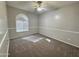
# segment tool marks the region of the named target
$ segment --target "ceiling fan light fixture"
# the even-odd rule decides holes
[[[42,11],[43,9],[44,8],[39,8],[41,7],[37,8],[37,11]]]
[[[37,8],[38,13],[39,12],[44,11],[46,11],[46,9],[41,7]]]

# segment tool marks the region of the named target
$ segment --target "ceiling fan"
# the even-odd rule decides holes
[[[45,6],[44,2],[40,1],[33,1],[34,3],[34,8],[38,11],[46,10],[44,6]]]
[[[34,1],[34,7],[37,8],[41,7],[43,2],[41,1]]]

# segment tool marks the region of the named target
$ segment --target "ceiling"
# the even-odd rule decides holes
[[[65,6],[74,4],[79,3],[78,1],[43,1],[42,7],[47,8],[45,9],[47,10],[43,11],[37,13],[42,13],[49,10],[54,10],[62,7],[66,7]],[[21,9],[31,12],[36,12],[34,6],[35,2],[33,1],[7,1],[7,5]]]

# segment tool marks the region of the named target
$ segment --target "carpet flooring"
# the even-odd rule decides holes
[[[9,57],[79,57],[79,48],[77,48],[75,47],[64,43],[56,40],[54,39],[49,38],[42,35],[39,37],[43,37],[44,38],[35,42],[29,41],[33,39],[34,41],[34,38],[30,36],[28,36],[32,38],[28,40],[26,39],[28,38],[24,39],[21,38],[15,39],[10,40],[9,53]],[[31,36],[33,36],[40,35],[38,34],[34,35]],[[24,36],[23,38],[25,38]],[[38,37],[37,38],[38,40]],[[35,39],[36,41],[36,38]]]

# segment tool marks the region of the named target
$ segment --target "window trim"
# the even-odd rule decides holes
[[[28,18],[25,14],[20,14],[16,15],[16,32],[24,32],[29,31],[29,19]],[[24,28],[25,28],[23,23],[23,26],[23,31],[17,31],[17,20],[22,21],[23,21],[24,24],[24,21],[28,21],[28,28],[27,26],[28,29],[26,31]],[[24,18],[24,20],[19,20],[20,17]]]

